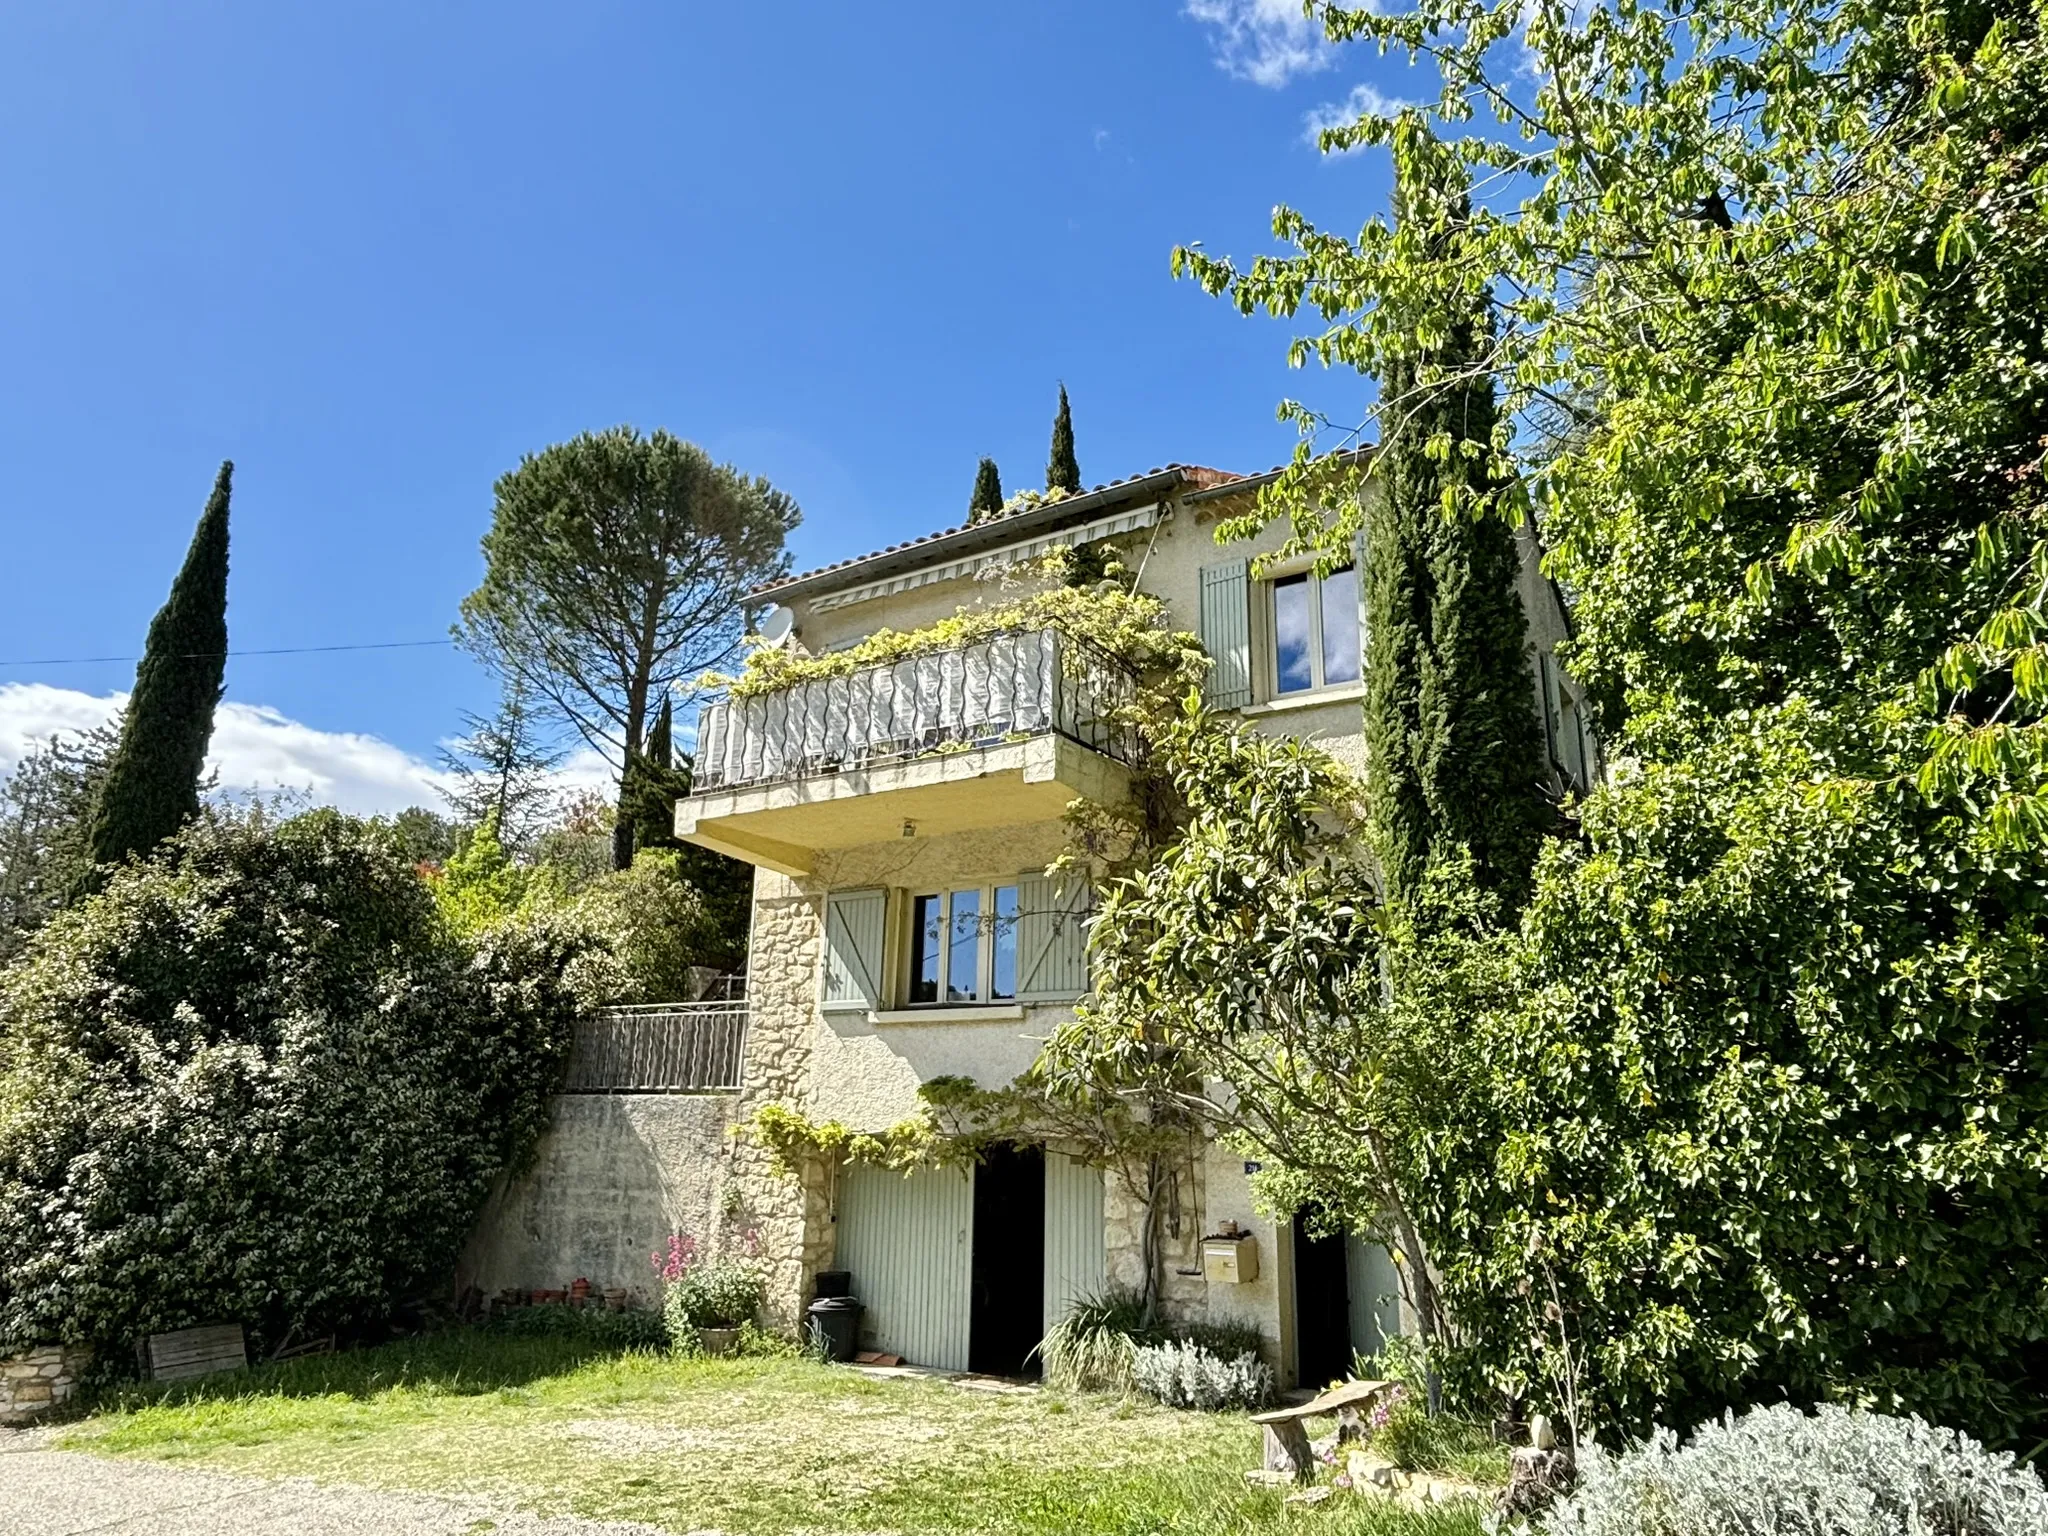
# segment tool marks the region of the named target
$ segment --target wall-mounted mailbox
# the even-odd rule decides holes
[[[1203,1269],[1206,1280],[1212,1283],[1242,1284],[1256,1281],[1259,1275],[1259,1258],[1257,1240],[1253,1234],[1233,1229],[1235,1224],[1227,1224],[1225,1231],[1203,1238]]]

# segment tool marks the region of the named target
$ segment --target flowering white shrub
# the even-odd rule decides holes
[[[1617,1456],[1583,1449],[1578,1492],[1548,1513],[1541,1525],[1547,1536],[2044,1536],[2048,1531],[2048,1492],[2032,1472],[1955,1431],[1933,1427],[1917,1417],[1900,1418],[1824,1405],[1811,1415],[1786,1405],[1773,1405],[1701,1427],[1683,1446],[1670,1431],[1656,1430],[1648,1442]]]
[[[1209,1410],[1261,1406],[1272,1397],[1275,1385],[1273,1373],[1255,1353],[1247,1352],[1227,1360],[1187,1340],[1137,1348],[1132,1355],[1132,1380],[1138,1390],[1168,1406]]]

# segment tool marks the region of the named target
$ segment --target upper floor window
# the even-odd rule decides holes
[[[945,1004],[956,1005],[1013,1001],[1017,995],[1018,886],[997,885],[913,895],[910,902],[908,1003],[913,1006]]]
[[[1270,583],[1273,673],[1272,692],[1275,697],[1358,682],[1361,674],[1358,571],[1349,565],[1324,577],[1309,571],[1277,578]]]

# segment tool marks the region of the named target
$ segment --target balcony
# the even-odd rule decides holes
[[[1137,687],[1132,674],[1101,648],[1052,630],[1006,634],[756,696],[709,705],[700,715],[692,794],[676,808],[679,837],[790,875],[808,874],[814,854],[905,836],[928,836],[1056,819],[1076,797],[1112,801],[1125,795],[1139,743],[1129,715]]]

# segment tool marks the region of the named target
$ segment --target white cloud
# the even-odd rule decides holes
[[[217,710],[208,766],[218,773],[220,790],[228,795],[295,790],[316,803],[358,814],[392,813],[414,804],[439,809],[443,805],[437,790],[448,776],[424,760],[383,739],[365,733],[324,731],[297,722],[272,707],[225,701]],[[54,733],[83,731],[110,719],[125,701],[125,694],[95,695],[47,684],[0,684],[0,772],[9,771],[31,744]],[[595,788],[609,791],[615,775],[599,754],[586,748],[570,756],[556,775],[565,790]]]
[[[1212,29],[1217,62],[1229,73],[1262,86],[1278,88],[1296,75],[1319,71],[1333,63],[1334,51],[1324,36],[1320,22],[1304,14],[1300,0],[1185,0],[1184,14]]]
[[[1362,83],[1354,87],[1344,101],[1325,103],[1311,110],[1304,118],[1304,138],[1311,148],[1317,147],[1320,133],[1328,128],[1348,126],[1363,115],[1393,116],[1405,109],[1420,105],[1414,101],[1386,95],[1371,84]]]

